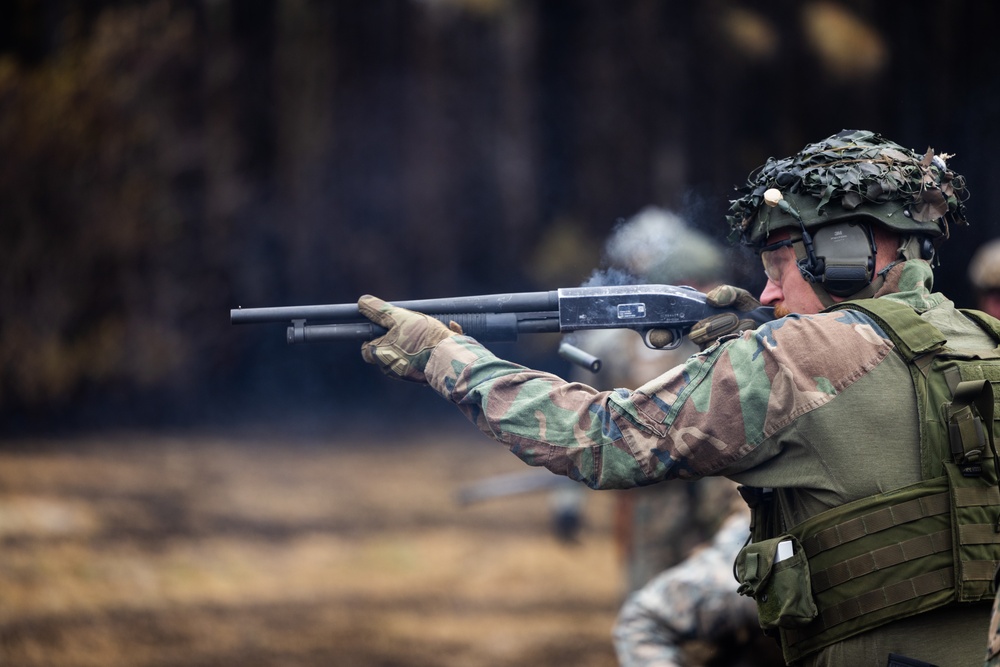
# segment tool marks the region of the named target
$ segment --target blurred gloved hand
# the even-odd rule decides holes
[[[385,374],[391,377],[416,382],[426,382],[424,370],[432,350],[440,341],[460,333],[462,328],[452,322],[453,328],[449,328],[433,317],[394,306],[374,296],[366,295],[359,298],[358,305],[361,314],[376,324],[389,330],[386,334],[362,345],[361,352],[364,360],[376,366]]]
[[[703,350],[713,344],[719,337],[744,330],[757,328],[757,324],[752,319],[739,317],[738,313],[747,312],[754,310],[762,305],[759,300],[746,290],[728,285],[723,285],[713,289],[706,294],[706,300],[709,305],[717,307],[730,308],[737,312],[720,313],[701,320],[693,327],[688,336],[690,340],[700,346]]]

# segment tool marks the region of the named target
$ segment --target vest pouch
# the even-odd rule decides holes
[[[944,463],[949,480],[951,499],[952,520],[958,528],[953,534],[955,558],[954,562],[957,599],[961,602],[974,602],[994,599],[994,579],[997,569],[1000,534],[996,529],[996,510],[1000,497],[997,485],[978,478],[968,478],[965,473],[965,466],[952,463]],[[986,461],[986,475],[992,478],[992,457]]]
[[[751,597],[757,602],[759,621],[762,628],[768,630],[779,628],[796,628],[807,624],[819,614],[813,598],[808,560],[797,539],[787,534],[774,538],[748,544],[738,554],[735,565],[735,571],[740,585],[738,593]]]

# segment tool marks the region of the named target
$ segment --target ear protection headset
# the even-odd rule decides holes
[[[876,248],[870,225],[860,220],[849,220],[825,226],[817,230],[814,236],[808,231],[798,211],[787,202],[777,190],[770,190],[764,194],[767,205],[778,207],[797,220],[799,224],[798,238],[793,234],[791,238],[763,247],[760,252],[790,246],[794,248],[799,270],[806,281],[812,284],[818,295],[827,306],[833,304],[828,295],[845,297],[854,295],[871,285],[874,275]]]
[[[863,298],[872,295],[881,286],[884,276],[875,276],[876,245],[870,222],[861,216],[824,226],[810,234],[799,212],[774,188],[764,193],[765,204],[778,208],[794,218],[799,223],[799,236],[767,246],[763,250],[787,246],[794,248],[800,273],[810,283],[825,306],[830,306],[833,302],[830,296]],[[905,238],[897,254],[903,259],[921,258],[932,262],[935,255],[934,244],[928,236],[914,235]]]
[[[870,226],[863,221],[837,223],[820,228],[812,235],[802,227],[802,246],[804,253],[797,251],[799,270],[808,282],[820,284],[825,291],[834,296],[847,297],[856,294],[871,284],[874,276],[876,248]]]

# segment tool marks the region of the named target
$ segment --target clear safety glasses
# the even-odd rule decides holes
[[[798,240],[787,239],[762,247],[759,252],[767,278],[777,285],[781,286],[782,271],[790,260],[794,265],[795,256],[794,252],[791,248]]]

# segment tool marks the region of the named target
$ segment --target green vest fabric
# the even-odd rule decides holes
[[[942,333],[907,305],[887,299],[871,299],[842,303],[829,310],[853,309],[867,314],[890,336],[910,371],[918,402],[922,482],[846,504],[823,512],[783,532],[781,502],[769,502],[770,494],[755,489],[743,492],[753,511],[753,539],[736,562],[742,593],[756,598],[762,627],[779,632],[785,657],[789,664],[835,643],[894,621],[952,604],[993,599],[993,582],[1000,556],[1000,490],[994,438],[1000,437],[1000,348],[989,354],[966,355],[950,349]],[[961,311],[999,342],[1000,322],[977,311]],[[872,441],[858,446],[877,446],[877,434],[872,434]],[[886,427],[892,428],[888,413]]]

